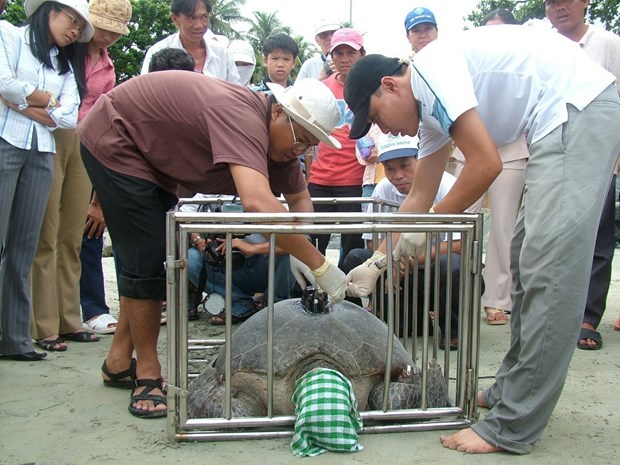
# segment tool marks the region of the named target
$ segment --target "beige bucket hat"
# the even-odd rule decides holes
[[[126,35],[130,33],[127,25],[132,15],[132,8],[129,0],[90,0],[89,7],[89,18],[91,23],[98,28],[116,33]]]

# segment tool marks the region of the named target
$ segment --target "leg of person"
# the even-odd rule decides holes
[[[353,234],[341,234],[341,245],[338,266],[339,268],[343,269],[345,258],[351,250],[364,247],[364,241],[359,233]],[[337,188],[338,197],[361,197],[362,193],[361,186],[342,186]],[[361,213],[361,203],[342,203],[338,205],[338,212],[349,213]]]
[[[141,417],[166,416],[166,403],[162,390],[161,367],[157,353],[157,341],[159,333],[160,303],[165,293],[165,272],[163,264],[165,260],[166,212],[177,203],[176,196],[147,181],[113,172],[102,165],[82,146],[82,157],[100,201],[121,265],[118,285],[121,299],[119,324],[108,353],[106,363],[110,372],[117,373],[130,368],[132,351],[135,347],[137,363],[135,384],[129,409],[132,414]]]
[[[474,453],[491,452],[499,448],[520,454],[527,453],[542,434],[562,391],[582,319],[596,233],[598,223],[620,145],[616,122],[620,119],[620,103],[615,89],[611,86],[581,112],[568,105],[568,121],[531,146],[531,153],[526,172],[526,191],[513,246],[521,246],[517,265],[513,268],[516,290],[513,300],[513,317],[511,323],[511,347],[496,376],[495,384],[485,393],[485,400],[492,399],[491,408],[486,417],[467,430],[442,438],[445,447]],[[597,163],[592,163],[583,153],[598,153]],[[583,179],[590,180],[584,186]]]
[[[463,155],[457,147],[454,151],[453,155],[454,161],[454,176],[458,178],[460,174],[464,168],[465,164],[465,160]],[[487,194],[485,193],[470,206],[467,211],[471,213],[478,213],[482,211],[482,207],[484,203]]]
[[[276,255],[274,259],[274,274],[273,278],[274,298],[274,303],[291,298],[291,292],[295,283],[295,279],[291,271],[289,255]],[[269,295],[268,288],[269,255],[258,255],[249,258],[254,259],[252,264],[250,281],[254,290],[262,293],[258,307],[267,307]]]
[[[312,198],[330,197],[335,197],[331,187],[309,183],[307,187]],[[332,235],[326,234],[311,234],[311,243],[316,246],[320,252],[324,255]],[[336,211],[334,205],[314,203],[313,207],[315,212],[319,213],[332,212]]]
[[[56,246],[56,261],[57,265],[56,278],[60,322],[59,331],[61,335],[68,335],[69,339],[80,342],[93,342],[99,340],[98,336],[88,333],[82,326],[79,293],[79,284],[81,272],[80,252],[85,221],[92,187],[80,156],[79,143],[75,130],[65,130],[55,130],[55,139],[58,145],[64,146],[67,154],[59,206],[59,217]]]
[[[292,273],[290,265],[290,255],[279,255],[275,257],[274,286],[274,302],[277,302],[291,298],[291,292],[295,283],[295,279]],[[267,294],[265,291],[264,298],[267,299]]]
[[[110,313],[110,310],[106,302],[102,261],[103,237],[93,237],[89,239],[87,235],[83,235],[80,253],[81,271],[79,289],[80,287],[80,302],[82,313],[83,327],[97,334],[111,334],[115,332],[117,321]]]
[[[238,322],[250,316],[254,313],[254,302],[250,291],[246,291],[244,287],[244,282],[247,278],[243,267],[242,269],[233,271],[231,286],[231,303],[233,322]],[[205,290],[208,294],[218,294],[226,299],[226,280],[225,267],[221,266],[214,266],[209,264],[205,264],[207,275]],[[219,325],[225,324],[225,315],[223,310],[220,315],[215,315],[211,320],[212,324]]]
[[[57,143],[57,149],[54,158],[54,168],[51,188],[44,216],[36,252],[32,266],[31,274],[32,286],[32,307],[33,317],[31,330],[33,338],[37,340],[39,345],[47,350],[67,350],[67,345],[59,339],[60,329],[60,311],[58,299],[56,250],[60,217],[60,208],[62,192],[62,186],[65,179],[65,171],[68,155],[67,147]]]
[[[510,272],[510,245],[523,192],[525,160],[518,160],[504,164],[503,170],[490,187],[488,192],[491,206],[491,222],[484,268],[483,273],[486,287],[482,299],[482,305],[487,315],[487,323],[507,322],[507,317],[501,313],[510,312],[512,305],[510,295],[512,276]],[[513,170],[512,165],[516,165]]]
[[[615,174],[610,185],[598,228],[591,273],[582,326],[577,344],[578,349],[591,350],[597,350],[602,348],[602,339],[600,334],[597,330],[606,308],[607,297],[611,281],[612,269],[612,263],[615,247],[615,180]]]
[[[7,356],[32,355],[31,360],[43,358],[43,356],[34,352],[31,337],[31,309],[30,272],[36,249],[52,181],[53,171],[53,154],[37,151],[36,135],[30,150],[21,150],[0,139],[0,179],[0,244],[3,244],[0,259],[0,315],[1,321],[0,354]]]
[[[346,273],[350,272],[351,270],[360,265],[371,257],[373,253],[370,249],[364,248],[355,248],[350,251],[345,257],[343,263],[343,271]]]
[[[439,305],[435,305],[434,299],[432,299],[432,307],[439,315],[439,325],[442,333],[442,337],[440,341],[440,348],[445,348],[447,340],[449,343],[449,350],[456,350],[458,347],[459,304],[460,268],[460,255],[455,253],[449,254],[443,254],[439,256],[440,275],[439,292]],[[448,272],[450,272],[451,280],[449,292],[450,296],[450,301],[449,306],[447,301],[448,289]],[[434,278],[434,262],[432,268],[433,277],[431,278],[432,288],[436,285]],[[450,268],[448,268],[448,258],[450,258]],[[449,335],[447,331],[448,327],[450,330]]]

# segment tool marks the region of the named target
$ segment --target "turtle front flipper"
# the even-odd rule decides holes
[[[421,375],[417,369],[400,375],[398,381],[390,382],[388,396],[388,409],[393,410],[417,408],[421,406],[422,395],[421,382]],[[429,408],[445,407],[448,403],[447,388],[440,365],[434,360],[430,360],[427,375],[427,404]],[[373,387],[369,394],[368,401],[369,408],[373,410],[383,410],[384,388],[383,380]]]
[[[215,367],[210,366],[201,373],[191,384],[188,395],[188,411],[190,418],[223,418],[225,401],[225,383]],[[266,416],[267,410],[264,401],[260,395],[251,389],[242,389],[232,385],[231,392],[231,411],[232,417],[259,417]]]

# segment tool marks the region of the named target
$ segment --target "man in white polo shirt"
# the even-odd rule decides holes
[[[554,32],[506,25],[473,29],[450,38],[441,38],[424,47],[410,66],[380,55],[367,55],[351,68],[345,87],[345,100],[355,115],[350,137],[361,138],[374,122],[385,132],[415,135],[419,130],[420,144],[414,184],[400,211],[409,212],[459,213],[473,203],[489,186],[502,168],[496,146],[512,142],[525,133],[531,151],[526,171],[524,198],[512,241],[513,305],[511,323],[511,346],[496,375],[494,384],[478,396],[479,405],[491,408],[486,417],[467,429],[441,438],[445,447],[469,453],[508,451],[521,454],[528,453],[545,428],[562,391],[582,320],[598,221],[620,147],[620,102],[614,83],[614,76],[594,63],[574,44]],[[451,191],[437,205],[432,204],[454,140],[466,158],[466,165]],[[381,272],[375,265],[381,254],[349,272],[349,293],[362,295],[372,288]],[[425,233],[405,233],[396,238],[395,257],[418,255],[424,250]]]

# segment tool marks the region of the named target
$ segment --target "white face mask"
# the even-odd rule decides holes
[[[241,85],[244,86],[248,86],[249,84],[254,71],[255,67],[254,65],[244,65],[242,66],[237,66],[237,69],[241,79]]]

